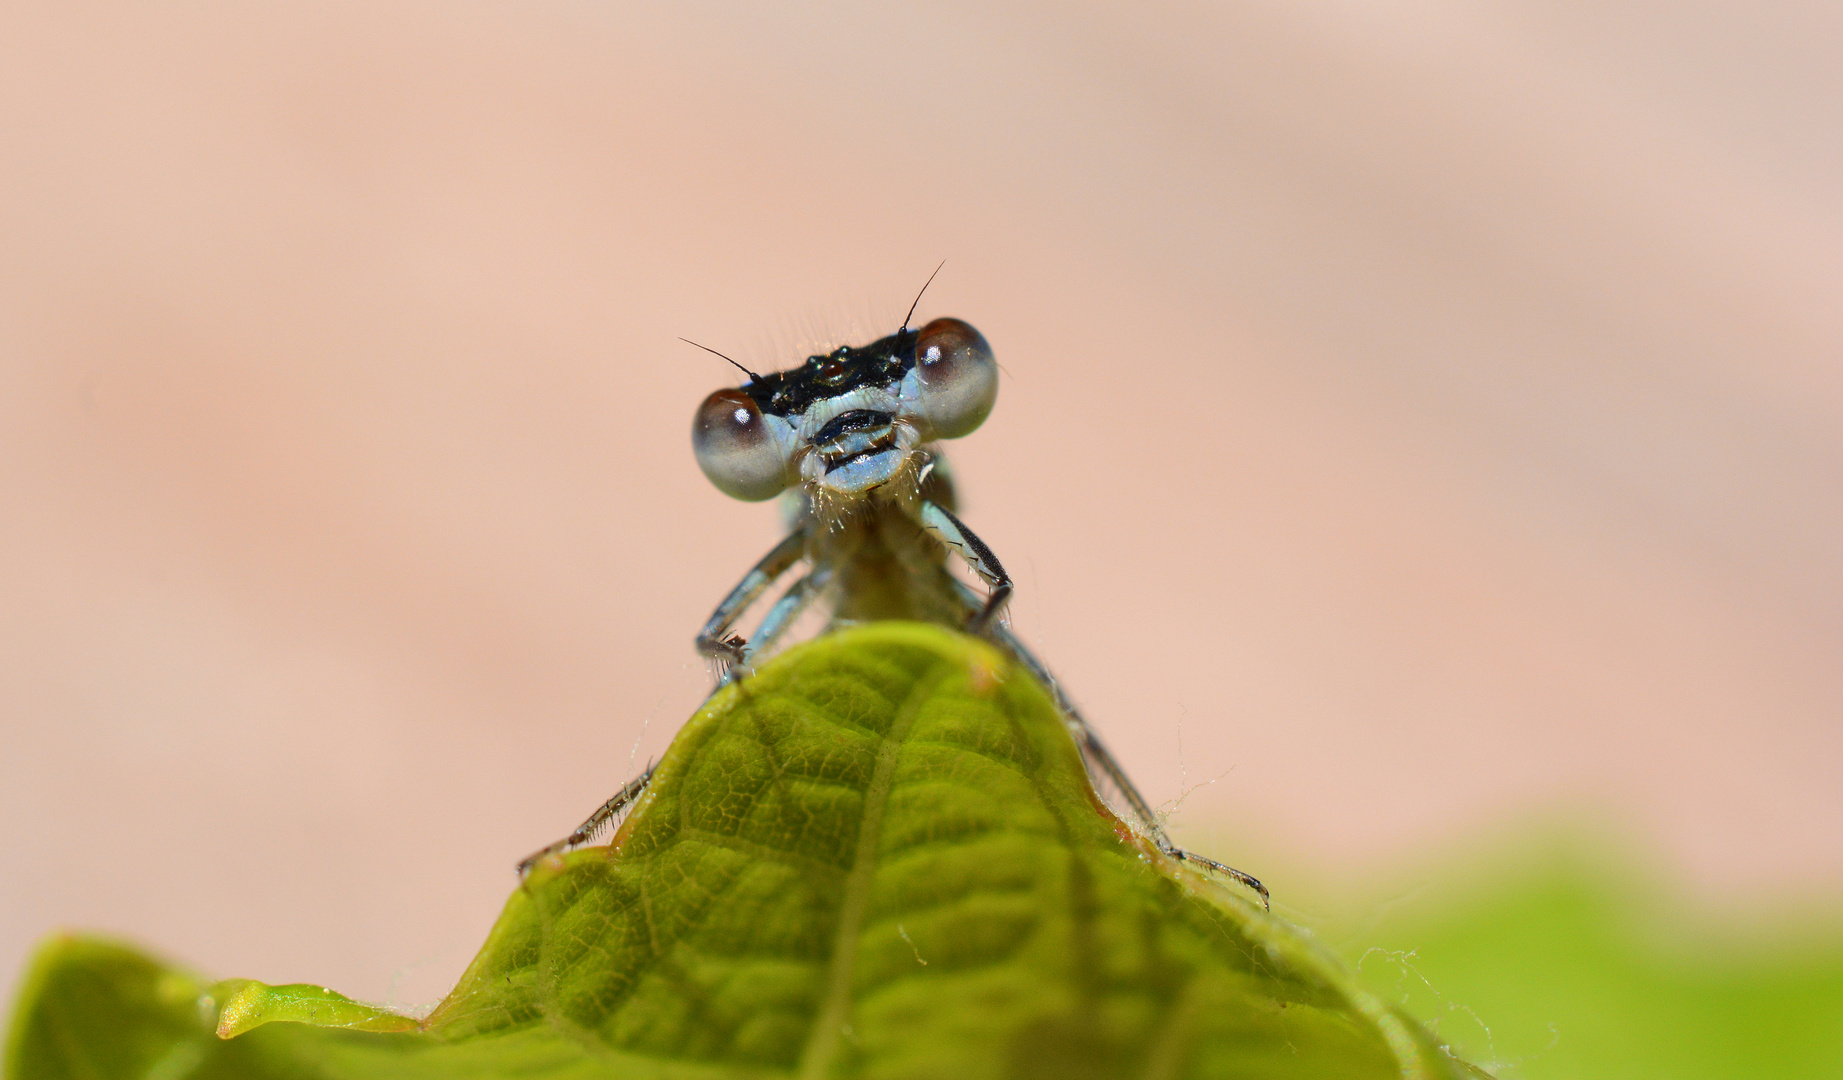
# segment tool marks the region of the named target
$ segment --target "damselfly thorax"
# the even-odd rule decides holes
[[[955,514],[952,487],[940,458],[937,443],[971,433],[987,418],[997,398],[998,368],[989,345],[976,329],[957,319],[941,318],[858,347],[841,347],[809,357],[796,367],[762,376],[743,367],[747,382],[709,395],[693,418],[693,448],[702,471],[720,491],[749,502],[784,497],[792,503],[789,534],[744,575],[695,637],[698,651],[717,662],[717,684],[748,676],[752,664],[773,648],[802,614],[817,603],[829,608],[831,624],[895,619],[931,622],[982,635],[1010,653],[1051,691],[1100,791],[1111,789],[1139,829],[1165,854],[1219,871],[1267,896],[1259,880],[1178,848],[1167,838],[1159,818],[1047,669],[1013,634],[1002,616],[1013,585],[996,556]],[[645,788],[651,769],[627,784],[573,834],[520,863],[521,873],[544,856],[587,841],[617,817]],[[792,578],[747,637],[735,631],[742,618],[778,581]],[[958,559],[985,588],[979,591],[949,569]]]
[[[807,564],[830,569],[830,579],[821,602],[829,606],[832,622],[842,623],[897,619],[961,626],[969,616],[958,582],[949,569],[942,543],[917,525],[920,498],[951,511],[953,505],[950,488],[938,467],[915,495],[869,496],[854,510],[806,532]],[[801,505],[796,512],[801,516],[813,515],[810,506]]]

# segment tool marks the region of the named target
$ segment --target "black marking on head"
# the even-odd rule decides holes
[[[751,382],[742,388],[766,414],[781,416],[799,415],[816,402],[836,397],[862,387],[887,385],[899,381],[915,364],[915,345],[920,332],[906,328],[863,347],[842,346],[830,352],[809,357],[802,366],[761,376],[751,373]]]
[[[824,443],[850,431],[869,430],[888,426],[893,418],[889,413],[871,410],[855,409],[841,414],[824,425],[810,440],[815,445]]]

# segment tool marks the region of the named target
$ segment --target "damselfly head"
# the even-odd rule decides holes
[[[792,484],[803,484],[813,496],[833,500],[861,496],[888,482],[919,461],[921,444],[969,434],[988,416],[996,399],[998,370],[989,345],[974,327],[957,319],[941,317],[916,330],[907,328],[863,347],[842,347],[809,358],[799,367],[749,379],[740,388],[719,390],[704,401],[694,418],[693,445],[699,465],[715,487],[747,502],[770,499]]]

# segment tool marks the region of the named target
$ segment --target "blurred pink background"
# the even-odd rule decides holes
[[[778,534],[775,510],[728,501],[701,479],[687,447],[692,408],[734,371],[675,339],[682,333],[762,368],[892,329],[930,269],[947,259],[919,314],[964,316],[991,339],[1008,374],[989,426],[952,448],[967,517],[1019,578],[1015,625],[1071,687],[1156,802],[1197,784],[1175,820],[1350,878],[1493,825],[1564,813],[1635,840],[1685,879],[1716,874],[1747,899],[1843,886],[1843,13],[1835,4],[1178,3],[919,7],[315,2],[10,5],[0,12],[0,808],[0,975],[9,994],[31,942],[57,925],[126,934],[209,972],[322,983],[395,1004],[433,1001],[465,964],[513,883],[513,861],[566,831],[669,739],[708,685],[689,640],[715,601]]]

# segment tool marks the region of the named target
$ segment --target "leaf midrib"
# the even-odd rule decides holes
[[[830,1072],[851,1006],[853,979],[858,942],[877,863],[883,817],[897,761],[917,714],[953,668],[943,662],[916,680],[879,746],[875,770],[867,788],[854,860],[844,885],[837,932],[826,978],[827,992],[802,1055],[797,1075],[803,1080],[821,1080]]]

